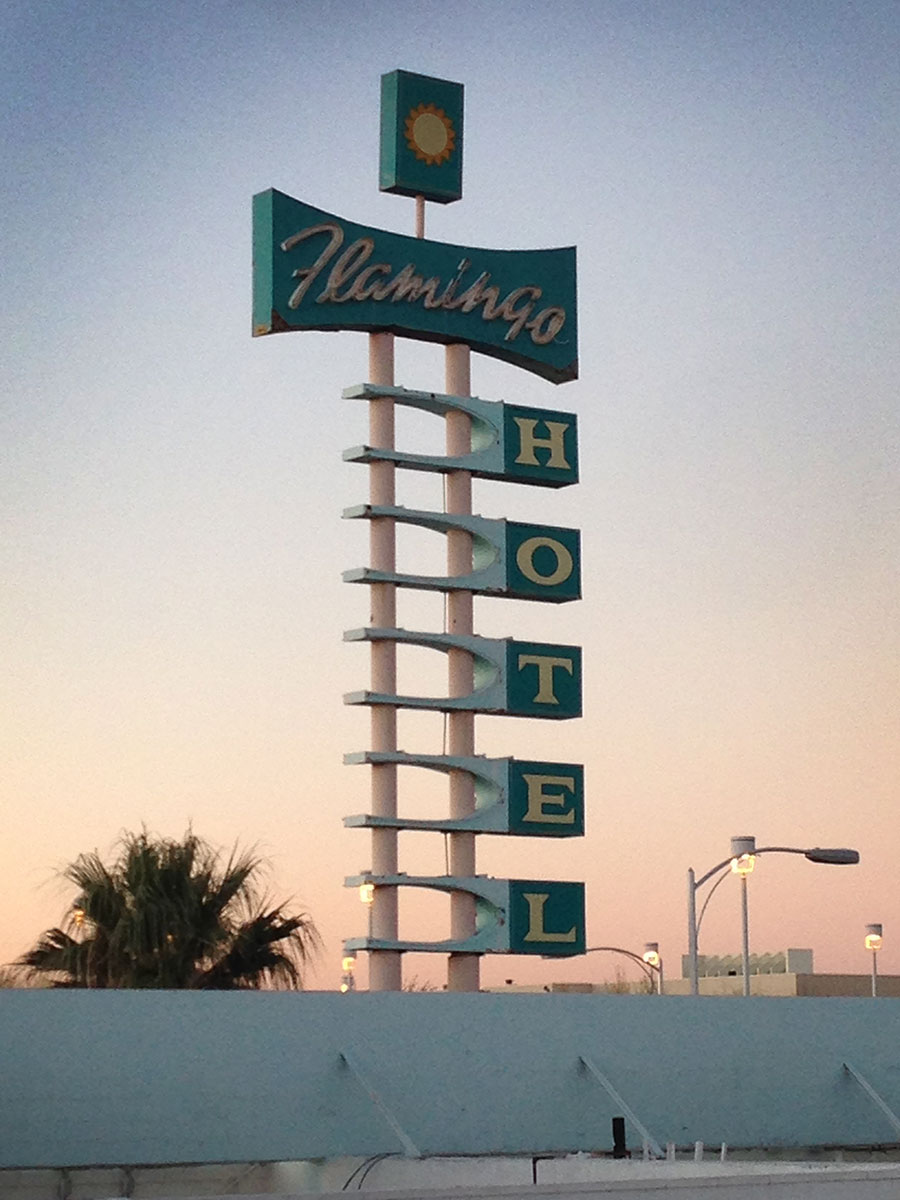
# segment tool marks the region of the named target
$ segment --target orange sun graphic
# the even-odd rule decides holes
[[[405,134],[406,140],[415,157],[429,165],[439,165],[450,158],[455,146],[456,134],[452,121],[440,107],[430,104],[421,104],[411,110],[405,121]]]

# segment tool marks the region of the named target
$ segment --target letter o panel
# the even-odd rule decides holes
[[[516,522],[507,522],[507,572],[508,594],[515,597],[555,602],[562,602],[579,599],[581,594],[580,549],[580,532],[575,529],[521,524]]]

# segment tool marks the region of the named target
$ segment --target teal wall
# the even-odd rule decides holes
[[[285,1160],[402,1151],[402,1139],[341,1058],[345,1053],[368,1080],[406,1136],[425,1154],[471,1154],[608,1149],[611,1117],[622,1111],[579,1064],[579,1055],[591,1059],[658,1142],[775,1146],[891,1143],[900,1140],[889,1120],[841,1066],[849,1060],[895,1113],[900,1112],[900,1003],[889,999],[724,999],[578,995],[92,992],[0,990],[0,1167]],[[641,1137],[629,1121],[629,1142],[639,1147]]]

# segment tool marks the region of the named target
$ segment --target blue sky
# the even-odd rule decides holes
[[[367,808],[366,771],[340,765],[343,751],[365,748],[369,723],[340,698],[366,684],[366,652],[341,643],[341,631],[366,622],[366,592],[340,583],[341,569],[364,564],[365,531],[340,522],[341,508],[365,499],[365,471],[341,462],[341,449],[365,440],[364,412],[339,394],[366,374],[366,338],[358,334],[250,338],[250,195],[270,186],[360,223],[411,233],[412,202],[377,192],[379,75],[398,67],[460,81],[467,88],[464,201],[427,210],[429,237],[476,246],[578,245],[581,378],[559,388],[491,360],[473,359],[473,390],[481,396],[579,412],[583,484],[558,495],[482,483],[476,510],[583,529],[585,600],[558,610],[523,602],[477,601],[479,632],[582,643],[586,661],[586,717],[561,729],[494,718],[478,719],[479,749],[586,763],[589,834],[575,848],[481,838],[478,868],[499,875],[586,879],[591,942],[635,946],[656,939],[672,963],[684,952],[684,872],[724,858],[731,834],[755,833],[761,843],[857,845],[864,862],[848,872],[771,858],[753,878],[753,931],[759,950],[811,944],[821,969],[867,970],[861,926],[885,923],[884,968],[900,972],[897,887],[900,626],[898,604],[898,74],[900,15],[895,3],[507,3],[278,4],[8,3],[0,18],[4,212],[2,416],[4,743],[4,962],[62,913],[53,868],[139,824],[174,835],[188,825],[217,842],[254,841],[270,859],[273,892],[298,896],[316,915],[329,945],[317,983],[335,985],[342,937],[363,931],[358,904],[340,881],[368,863],[366,834],[341,829],[340,817]],[[398,347],[398,383],[443,389],[441,350],[405,342]],[[484,979],[608,976],[599,956],[560,969],[514,960],[487,962]],[[737,898],[721,890],[704,924],[704,950],[725,954],[738,948]],[[401,866],[412,873],[443,870],[439,838],[409,834]],[[401,718],[408,748],[437,752],[435,718]],[[434,933],[445,909],[410,903],[408,936]],[[406,597],[406,625],[440,628],[433,598]],[[434,480],[403,480],[402,503],[439,506]],[[408,808],[441,806],[432,786],[411,781]],[[437,958],[410,964],[418,976],[443,977]]]

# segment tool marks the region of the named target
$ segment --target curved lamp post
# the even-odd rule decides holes
[[[638,954],[620,947],[610,946],[599,946],[589,947],[583,952],[586,954],[596,952],[609,952],[621,954],[629,958],[640,966],[645,973],[655,994],[663,995],[663,963],[659,953],[658,943],[649,942],[645,944],[643,955]],[[545,956],[551,957],[558,961],[557,956]]]
[[[700,923],[711,895],[730,871],[741,876],[742,908],[742,958],[743,996],[750,996],[750,987],[747,876],[752,872],[756,857],[764,853],[778,853],[799,854],[813,862],[834,865],[851,865],[859,862],[859,852],[853,849],[816,847],[808,849],[779,846],[756,847],[755,837],[746,836],[731,838],[731,855],[697,879],[693,868],[688,869],[688,943],[691,995],[699,995],[698,960],[698,939]],[[708,894],[698,919],[696,910],[696,894],[701,886],[716,875],[719,875]]]
[[[879,923],[866,925],[865,947],[872,952],[871,989],[872,997],[877,997],[877,953],[883,946],[883,926]]]

